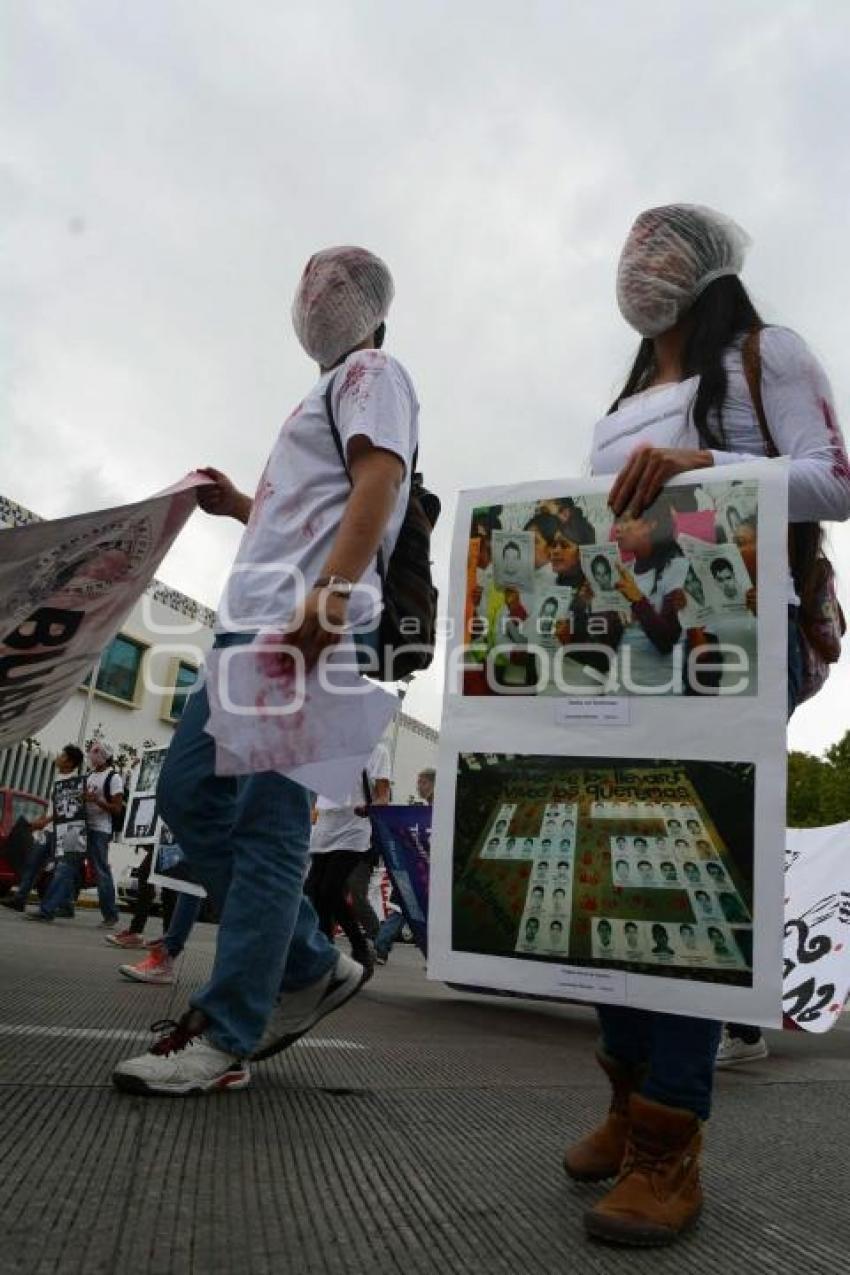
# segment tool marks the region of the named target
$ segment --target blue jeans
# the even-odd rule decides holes
[[[16,897],[25,903],[37,879],[50,859],[51,851],[50,843],[46,840],[40,843],[35,843],[24,865],[16,891]]]
[[[648,1067],[647,1078],[640,1091],[647,1097],[666,1105],[692,1110],[704,1121],[710,1116],[715,1060],[723,1024],[711,1020],[673,1015],[618,1006],[598,1006],[597,1010],[604,1053],[627,1064]],[[787,678],[789,719],[797,704],[803,673],[799,628],[796,614],[789,612]]]
[[[161,773],[158,795],[160,811],[184,851],[195,878],[204,885],[220,916],[216,955],[210,980],[190,1001],[209,1020],[208,1036],[217,1047],[241,1057],[254,1051],[279,992],[308,985],[326,973],[338,961],[338,951],[319,929],[316,913],[302,890],[310,836],[310,793],[275,771],[235,778],[215,775],[215,742],[204,730],[210,712],[205,687],[190,695]],[[224,634],[215,640],[218,648],[252,641],[251,634]]]
[[[119,916],[112,873],[108,861],[108,851],[112,836],[111,832],[88,829],[87,834],[87,853],[95,869],[100,910],[104,920],[112,922],[117,920]],[[76,856],[70,855],[58,860],[51,883],[41,905],[41,911],[46,915],[54,916],[59,910],[73,903],[79,867]]]
[[[375,942],[375,949],[378,954],[387,957],[393,945],[400,935],[404,925],[404,915],[399,911],[389,913],[380,925]]]
[[[176,891],[177,897],[170,923],[163,941],[166,950],[171,957],[177,957],[183,950],[194,926],[201,908],[202,899],[186,892]]]

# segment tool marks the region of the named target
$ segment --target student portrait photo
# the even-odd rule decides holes
[[[652,863],[648,860],[640,860],[637,865],[639,884],[645,884],[654,880],[654,871]]]
[[[724,599],[731,602],[740,600],[740,592],[733,563],[727,557],[718,557],[711,561],[710,568],[712,576]]]
[[[712,899],[708,892],[703,889],[696,889],[693,894],[695,904],[699,912],[703,915],[709,916],[714,915],[714,907]]]
[[[622,883],[628,883],[630,880],[630,865],[628,861],[624,859],[619,859],[615,861],[614,869],[615,881]]]
[[[693,925],[688,923],[684,923],[679,926],[679,934],[682,946],[685,951],[693,952],[698,950],[698,944],[696,932]]]
[[[715,861],[710,861],[705,864],[704,869],[710,880],[714,883],[718,884],[725,883],[726,877],[722,866]]]
[[[637,923],[633,921],[626,921],[623,928],[626,953],[638,953],[640,950],[640,940],[639,927]]]
[[[542,886],[538,885],[532,888],[530,898],[530,906],[533,911],[538,911],[542,908],[545,896],[545,891]]]
[[[672,861],[667,860],[660,863],[660,871],[662,878],[665,882],[676,882],[678,878],[676,866]]]
[[[687,861],[683,863],[683,872],[687,881],[691,883],[699,883],[701,880],[701,875],[698,867],[693,861]]]
[[[598,920],[596,927],[596,936],[599,949],[602,953],[613,951],[613,932],[611,922],[604,918]]]
[[[533,916],[528,918],[525,926],[524,937],[526,944],[532,945],[536,943],[540,926],[540,920]]]
[[[669,935],[666,927],[659,923],[654,923],[651,929],[652,941],[653,945],[651,950],[653,955],[674,956],[675,954],[669,943]]]

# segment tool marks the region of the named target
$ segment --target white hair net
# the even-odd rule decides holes
[[[707,207],[696,205],[676,204],[646,210],[639,215],[629,233],[620,258],[617,279],[617,299],[623,318],[644,337],[654,337],[674,326],[706,287],[716,278],[740,273],[750,238],[742,228],[730,218]]]
[[[387,314],[394,295],[394,287],[389,269],[381,259],[364,249],[350,246],[341,246],[323,250],[310,258],[298,286],[292,306],[293,325],[302,347],[323,368],[332,367],[338,360],[376,330]]]

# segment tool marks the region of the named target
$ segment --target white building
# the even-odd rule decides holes
[[[120,751],[123,744],[139,751],[144,744],[168,744],[182,710],[187,693],[213,640],[214,612],[177,590],[153,581],[131,612],[118,635],[103,654],[96,670],[94,689],[83,685],[37,736],[39,751],[55,755],[64,745],[99,734]],[[437,732],[402,712],[388,733],[388,741],[394,749],[394,800],[402,804],[413,800],[417,772],[436,763]],[[0,751],[0,786],[23,787],[43,771],[21,751],[8,749],[5,758]],[[37,515],[0,495],[0,527],[21,526],[40,520]]]

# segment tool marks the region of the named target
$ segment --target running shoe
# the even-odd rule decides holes
[[[289,1047],[323,1018],[343,1005],[359,991],[372,973],[343,953],[340,953],[336,964],[317,980],[303,988],[282,993],[271,1014],[260,1042],[251,1058],[258,1061],[269,1057]]]
[[[768,1056],[768,1047],[762,1035],[754,1042],[748,1042],[730,1034],[725,1026],[716,1056],[715,1067],[724,1068],[758,1061]]]
[[[129,929],[114,933],[109,933],[104,936],[104,941],[109,944],[122,948],[141,948],[143,945],[143,940],[141,935]]]
[[[120,1063],[112,1073],[113,1084],[120,1090],[134,1094],[184,1096],[244,1088],[250,1082],[250,1069],[245,1061],[216,1047],[204,1034],[206,1020],[196,1011],[188,1011],[179,1021],[165,1020],[153,1024],[151,1030],[163,1033],[148,1052]]]
[[[144,959],[135,964],[124,964],[119,966],[119,972],[127,978],[134,981],[159,984],[171,984],[175,982],[174,961],[163,946],[151,949]]]

